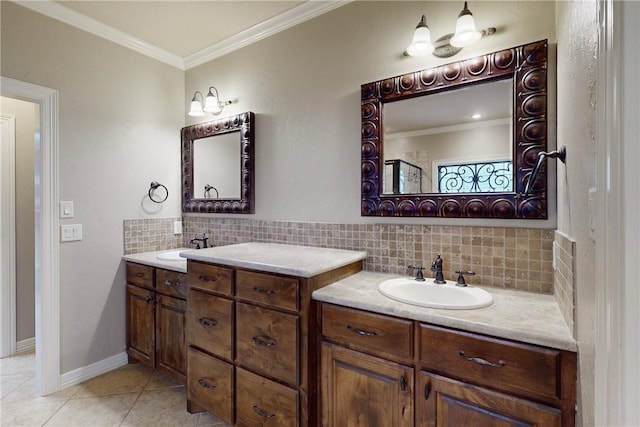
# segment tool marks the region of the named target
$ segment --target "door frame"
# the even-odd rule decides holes
[[[11,356],[16,352],[17,343],[16,338],[16,254],[15,215],[15,137],[15,116],[7,114],[0,114],[0,126],[2,134],[2,143],[0,161],[1,184],[0,193],[2,202],[0,206],[0,234],[1,238],[0,253],[1,272],[0,281],[0,330],[1,334],[0,343],[0,358]]]
[[[5,77],[0,77],[0,95],[38,104],[40,109],[39,132],[36,136],[35,165],[35,176],[39,178],[35,186],[35,289],[36,319],[35,323],[36,341],[36,391],[41,397],[60,390],[60,332],[59,245],[58,233],[59,225],[58,214],[59,182],[58,133],[58,91],[53,89]]]

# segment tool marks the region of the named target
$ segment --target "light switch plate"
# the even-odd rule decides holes
[[[72,224],[68,225],[61,225],[61,242],[79,241],[82,240],[82,224]]]
[[[60,218],[73,218],[74,216],[74,205],[73,201],[60,201]]]
[[[178,235],[182,234],[182,221],[174,221],[174,232],[173,230],[174,235]]]

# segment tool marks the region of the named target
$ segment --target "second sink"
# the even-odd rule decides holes
[[[398,278],[387,280],[381,283],[378,288],[383,295],[394,300],[414,305],[431,308],[446,309],[474,309],[486,307],[493,303],[493,298],[491,294],[484,290],[473,286],[461,287],[456,286],[454,282],[448,282],[442,285],[425,282],[419,282],[412,278]]]

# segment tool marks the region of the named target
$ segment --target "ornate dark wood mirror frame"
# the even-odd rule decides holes
[[[524,219],[547,219],[547,179],[546,168],[541,170],[534,186],[527,195],[523,194],[525,187],[538,158],[538,153],[547,150],[547,40],[532,43],[495,52],[474,58],[361,85],[361,139],[361,216],[393,216]],[[514,84],[514,99],[512,148],[515,191],[511,193],[427,194],[383,194],[384,157],[383,152],[383,116],[385,103],[459,88],[465,85],[470,85],[512,77]]]
[[[253,112],[246,112],[240,114],[204,123],[184,127],[181,131],[182,185],[182,212],[212,213],[231,213],[254,214],[254,189],[255,185],[254,166],[254,150],[255,140],[254,125],[255,117]],[[241,180],[239,199],[200,199],[194,197],[193,154],[194,142],[199,139],[229,133],[238,131],[238,142],[240,146],[240,176],[237,178]]]

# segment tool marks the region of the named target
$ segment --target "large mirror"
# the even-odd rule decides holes
[[[182,202],[183,212],[231,213],[254,213],[254,115],[251,111],[213,121],[185,127],[181,130],[182,148]]]
[[[362,216],[412,216],[547,219],[546,170],[542,170],[528,194],[522,194],[540,152],[547,150],[547,41],[544,40],[466,60],[362,85]]]

